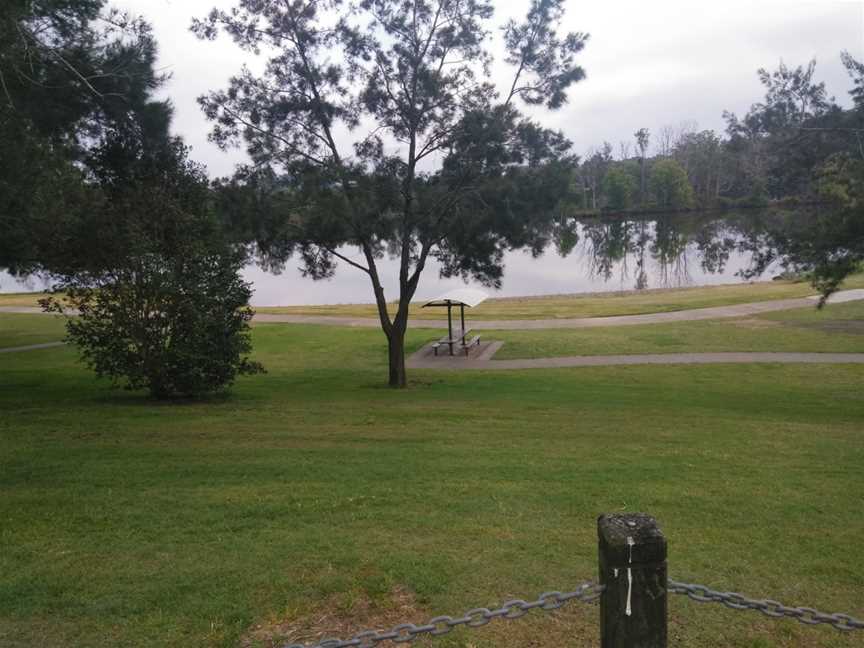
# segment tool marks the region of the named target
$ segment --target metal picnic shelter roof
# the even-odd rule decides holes
[[[480,304],[488,298],[488,294],[480,290],[468,288],[461,288],[449,291],[423,304],[422,307],[432,307],[463,306],[472,308]]]

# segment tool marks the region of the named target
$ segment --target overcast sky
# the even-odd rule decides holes
[[[756,75],[757,67],[775,67],[781,58],[792,66],[817,58],[817,75],[843,104],[848,103],[849,82],[838,56],[843,48],[864,59],[864,2],[821,0],[810,2],[669,0],[592,2],[569,0],[564,29],[591,33],[590,41],[578,60],[587,71],[587,79],[571,88],[569,104],[556,113],[534,112],[545,125],[563,129],[580,153],[608,139],[617,153],[621,139],[632,141],[632,134],[641,126],[656,132],[661,126],[693,119],[702,128],[723,129],[722,110],[743,112],[762,95]],[[143,15],[153,24],[160,47],[160,65],[174,76],[164,92],[176,106],[174,129],[193,146],[193,157],[207,165],[213,176],[228,175],[243,153],[223,153],[207,141],[208,126],[195,100],[206,91],[225,87],[230,76],[239,70],[246,56],[224,35],[214,42],[199,41],[188,29],[192,18],[205,16],[212,7],[234,7],[236,0],[113,0],[112,5]],[[496,25],[525,13],[528,1],[497,0]],[[502,63],[496,73],[503,78],[506,72]]]

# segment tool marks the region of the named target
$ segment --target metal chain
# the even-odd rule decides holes
[[[399,624],[387,631],[367,630],[356,634],[348,640],[332,639],[325,639],[314,645],[292,644],[284,645],[283,648],[371,648],[382,642],[409,643],[425,635],[435,637],[446,634],[462,625],[472,628],[483,626],[496,619],[504,619],[511,620],[521,618],[534,609],[549,611],[559,609],[569,602],[575,600],[587,603],[597,601],[605,587],[593,582],[584,582],[571,592],[552,591],[541,594],[537,600],[529,602],[519,599],[509,600],[496,609],[478,608],[468,610],[462,617],[436,616],[423,625],[408,623]]]
[[[807,625],[828,624],[839,630],[846,631],[860,630],[864,629],[864,622],[842,613],[827,614],[808,607],[790,607],[769,599],[751,599],[737,593],[716,591],[702,585],[690,584],[675,581],[670,579],[667,588],[669,592],[676,594],[684,594],[694,601],[702,603],[721,603],[727,607],[736,610],[755,610],[774,618],[791,618]]]
[[[530,602],[520,599],[506,601],[498,609],[476,608],[466,611],[462,617],[436,616],[421,626],[410,623],[399,624],[386,631],[365,630],[346,640],[332,638],[310,645],[295,643],[285,645],[281,648],[372,648],[383,642],[410,643],[425,635],[436,637],[446,634],[460,626],[474,628],[483,626],[496,619],[511,620],[521,618],[534,609],[549,611],[558,609],[573,600],[589,603],[596,601],[606,587],[590,580],[581,584],[571,592],[552,591],[541,594],[538,599]],[[667,589],[669,593],[686,595],[692,600],[702,603],[720,603],[733,610],[754,610],[773,618],[790,618],[807,625],[827,624],[838,630],[845,631],[864,630],[864,622],[844,613],[826,613],[807,607],[790,607],[769,599],[752,599],[735,592],[724,592],[713,590],[703,585],[683,583],[669,579]]]

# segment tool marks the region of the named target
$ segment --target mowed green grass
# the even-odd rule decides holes
[[[0,646],[254,646],[248,638],[315,623],[324,616],[346,629],[376,611],[387,618],[413,621],[573,585],[596,574],[596,516],[607,511],[644,511],[657,515],[670,543],[670,573],[678,579],[863,616],[861,600],[864,484],[864,367],[807,365],[626,367],[513,372],[413,372],[411,389],[396,392],[382,386],[386,367],[382,334],[374,330],[266,325],[254,329],[255,351],[270,373],[240,380],[230,396],[201,403],[154,404],[138,394],[112,391],[77,364],[72,348],[0,355]],[[861,638],[676,598],[671,599],[670,645],[689,647],[861,646]],[[542,614],[441,637],[434,645],[449,647],[598,646],[597,607],[574,604],[554,617]],[[408,339],[412,350],[436,335],[435,331],[413,330]]]
[[[65,336],[64,319],[60,316],[44,314],[0,314],[0,349],[58,341],[62,340]]]
[[[633,354],[700,352],[864,352],[864,300],[826,306],[819,311],[815,307],[770,313],[750,317],[604,328],[519,331],[483,331],[482,335],[490,339],[503,340],[506,344],[495,354],[495,360],[583,355]]]

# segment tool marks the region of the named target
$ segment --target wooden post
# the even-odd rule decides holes
[[[452,357],[454,354],[453,346],[452,315],[452,304],[448,299],[447,303],[448,321],[448,339],[449,353]]]
[[[464,304],[460,304],[461,325],[462,347],[466,346],[465,333],[465,315],[464,308],[465,308]]]
[[[602,515],[598,520],[600,583],[606,587],[601,596],[601,648],[667,648],[667,543],[654,518],[645,513]]]

